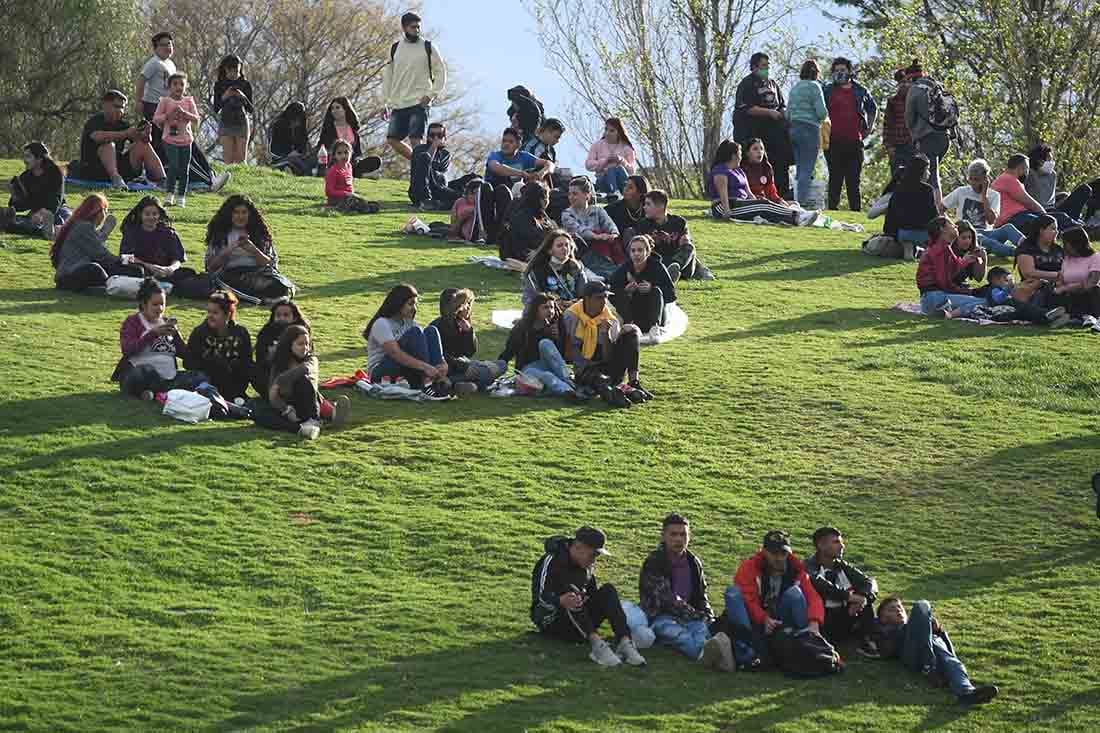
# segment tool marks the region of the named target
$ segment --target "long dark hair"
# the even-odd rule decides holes
[[[280,374],[290,368],[291,359],[297,359],[293,356],[292,349],[293,343],[302,335],[310,336],[310,331],[303,326],[296,324],[291,324],[284,330],[277,343],[274,355],[272,359],[272,374]]]
[[[629,138],[625,130],[625,128],[621,119],[617,117],[608,117],[605,121],[605,127],[610,126],[615,128],[619,137],[619,144],[624,144],[632,148],[634,147]]]
[[[1073,257],[1090,257],[1095,254],[1095,250],[1091,247],[1090,238],[1086,230],[1080,227],[1074,227],[1062,233],[1063,248],[1068,256]]]
[[[1053,149],[1050,145],[1043,143],[1038,143],[1029,150],[1028,155],[1030,167],[1032,171],[1038,172],[1038,168],[1048,159],[1052,157]]]
[[[287,106],[278,116],[273,123],[273,127],[284,126],[288,131],[290,128],[290,122],[294,117],[299,121],[302,128],[305,128],[307,124],[307,116],[304,104],[299,101],[292,101]]]
[[[922,153],[917,153],[909,160],[904,169],[901,180],[897,186],[897,190],[912,191],[918,190],[921,184],[925,183],[924,177],[929,168],[929,158]]]
[[[560,299],[555,295],[544,292],[538,292],[524,308],[520,319],[513,324],[513,329],[523,329],[519,332],[525,334],[530,334],[533,328],[539,308],[546,303],[554,303],[556,315],[560,315]]]
[[[360,125],[359,119],[356,112],[349,99],[345,96],[336,96],[329,104],[326,110],[322,125],[321,134],[322,139],[337,138],[334,118],[331,111],[333,104],[338,103],[344,108],[346,124],[353,130],[358,133]]]
[[[227,69],[236,66],[239,70],[239,80],[245,80],[243,68],[243,63],[240,57],[234,54],[229,54],[222,59],[219,64],[217,70],[217,81],[223,81],[226,79]]]
[[[724,139],[718,146],[715,152],[711,167],[715,167],[726,163],[733,158],[734,154],[741,155],[741,147],[739,143],[729,139]]]
[[[23,149],[41,162],[45,170],[53,172],[64,179],[64,175],[60,167],[52,157],[49,150],[45,144],[39,141],[33,141],[26,144]]]
[[[531,254],[524,273],[540,273],[548,269],[554,241],[561,237],[568,239],[572,243],[575,254],[576,244],[569,232],[559,227],[546,233],[541,243]]]
[[[1025,237],[1019,244],[1018,250],[1026,245],[1039,246],[1041,231],[1048,228],[1053,225],[1057,225],[1057,219],[1047,213],[1039,216],[1031,222],[1027,229]]]
[[[161,226],[171,227],[171,218],[156,196],[144,196],[128,213],[121,223],[121,230],[125,232],[128,228],[135,227],[140,228],[142,224],[142,213],[145,208],[149,206],[155,206],[159,212],[158,224]]]
[[[639,200],[642,201],[649,190],[649,183],[645,176],[639,175],[632,175],[627,177],[627,181],[634,183],[635,187],[639,194]]]
[[[108,209],[108,201],[102,193],[93,193],[88,195],[73,213],[69,219],[62,227],[51,246],[50,257],[53,268],[57,268],[64,242],[74,225],[82,221],[94,222],[100,213]]]
[[[273,325],[275,322],[275,314],[278,308],[285,306],[290,308],[293,314],[294,319],[290,325],[299,325],[304,327],[311,332],[311,324],[302,313],[300,309],[296,303],[288,297],[284,297],[274,301],[270,309],[269,322],[265,325]]]
[[[529,209],[537,215],[541,214],[545,214],[548,203],[548,189],[536,180],[525,185],[521,191],[520,204]]]
[[[238,206],[245,206],[249,211],[249,223],[247,229],[248,236],[258,249],[269,248],[273,240],[272,234],[261,213],[249,197],[241,194],[234,194],[226,199],[208,224],[206,238],[207,246],[224,247],[224,241],[233,227],[232,218],[233,210]]]
[[[413,298],[418,297],[419,293],[412,284],[402,283],[394,287],[389,291],[376,313],[368,323],[362,333],[363,338],[369,340],[370,332],[375,322],[380,318],[392,318],[398,315],[406,302]]]
[[[759,143],[763,149],[763,154],[759,165],[768,165],[769,163],[766,144],[764,142],[761,138],[756,137],[748,140],[744,147],[744,154],[742,164],[748,160],[748,154],[750,149],[754,144]]]

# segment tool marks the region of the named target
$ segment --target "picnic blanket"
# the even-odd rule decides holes
[[[689,322],[688,314],[676,303],[671,303],[665,306],[665,325],[655,327],[641,337],[640,344],[644,346],[656,345],[665,343],[681,336],[686,332]],[[509,331],[514,324],[522,315],[522,310],[494,310],[491,314],[491,321],[495,326]]]
[[[997,325],[1033,325],[1026,321],[1015,320],[1009,321],[1000,321],[984,318],[973,318],[959,317],[951,320],[984,326]],[[922,311],[919,303],[905,302],[894,304],[893,309],[901,312],[927,317]]]
[[[69,176],[65,180],[66,185],[86,189],[108,189],[112,187],[111,181],[107,180],[94,180],[77,178]],[[139,192],[159,190],[159,186],[155,184],[144,181],[127,182],[128,190],[132,192]],[[197,192],[210,190],[207,184],[199,182],[193,182],[189,184],[188,190]]]

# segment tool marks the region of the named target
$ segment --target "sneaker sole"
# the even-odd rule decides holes
[[[602,667],[614,667],[622,665],[622,661],[616,657],[614,662],[602,662],[597,658],[595,654],[590,652],[589,658],[598,665]]]

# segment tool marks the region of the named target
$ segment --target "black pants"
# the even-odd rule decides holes
[[[409,195],[411,202],[418,205],[424,202],[432,202],[439,205],[440,210],[449,209],[463,195],[462,191],[446,185],[441,185],[431,169],[431,155],[426,152],[421,152],[414,156],[411,162]]]
[[[608,583],[600,587],[595,594],[588,598],[580,610],[574,611],[563,610],[553,623],[543,629],[542,633],[560,640],[578,642],[587,641],[590,635],[595,632],[605,620],[609,621],[615,636],[616,643],[625,637],[629,637],[630,633],[618,594],[614,586]]]
[[[507,185],[499,184],[494,187],[487,183],[482,183],[478,195],[478,214],[480,218],[480,224],[487,244],[497,243],[500,233],[500,228],[506,220],[513,200],[511,190]]]
[[[862,203],[860,184],[863,162],[863,146],[861,141],[833,140],[825,154],[829,174],[828,185],[828,208],[835,211],[839,206],[842,187],[846,186],[849,209],[854,212],[860,211]]]
[[[1093,188],[1088,184],[1083,184],[1074,189],[1065,199],[1062,203],[1054,207],[1052,211],[1062,212],[1071,218],[1080,221],[1083,219],[1083,213],[1093,196]]]
[[[681,270],[681,278],[686,279],[691,279],[694,274],[697,262],[694,245],[690,243],[686,243],[678,247],[657,247],[656,250],[661,257],[666,266],[675,263],[679,265]]]
[[[639,365],[639,352],[640,346],[637,333],[631,330],[622,332],[617,341],[610,343],[603,360],[590,362],[577,377],[578,383],[597,389],[605,385],[615,386],[621,384],[629,372],[637,372]]]
[[[1079,317],[1088,315],[1100,317],[1100,287],[1095,287],[1053,296],[1049,307],[1064,306],[1071,315]]]
[[[834,608],[825,608],[825,621],[822,627],[822,635],[835,645],[851,638],[862,638],[870,634],[873,629],[875,618],[872,604],[868,603],[860,614],[854,617],[849,614],[847,605]]]
[[[108,278],[112,276],[125,276],[142,277],[142,269],[113,263],[105,265],[94,263],[89,263],[66,275],[59,277],[56,281],[56,287],[63,290],[80,291],[95,287],[104,287]]]
[[[653,327],[661,323],[663,314],[664,302],[662,291],[655,286],[647,293],[638,292],[630,293],[620,292],[613,297],[613,304],[625,323],[633,323],[644,333],[648,333]]]

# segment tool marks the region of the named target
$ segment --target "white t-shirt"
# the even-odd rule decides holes
[[[957,219],[968,221],[978,232],[992,228],[986,221],[980,194],[969,185],[965,185],[957,188],[942,199],[945,210],[957,209]],[[996,218],[1000,215],[1001,194],[990,187],[987,193],[988,202]]]
[[[177,69],[171,58],[162,60],[154,54],[144,65],[141,73],[145,81],[144,93],[142,101],[154,104],[159,103],[161,96],[168,96],[168,79],[171,75],[176,73]]]
[[[390,341],[397,341],[411,328],[415,325],[415,321],[395,318],[388,318],[382,317],[375,321],[368,336],[367,353],[367,373],[372,374],[375,369],[382,361],[386,355],[384,348],[384,344]]]
[[[176,354],[175,346],[171,336],[160,335],[152,343],[140,352],[128,358],[133,367],[150,366],[154,368],[160,378],[166,380],[174,379],[177,373]],[[144,330],[143,334],[164,323],[162,318],[155,323],[150,323],[139,312],[139,316]]]

